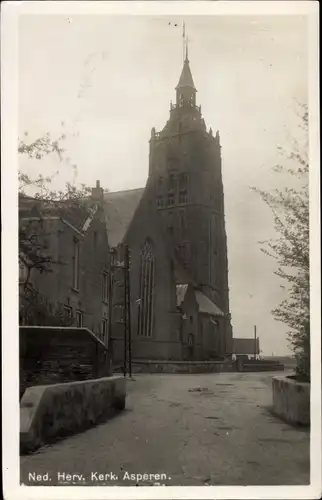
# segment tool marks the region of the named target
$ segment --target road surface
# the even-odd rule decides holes
[[[198,375],[136,375],[135,380],[127,382],[128,394],[126,410],[102,425],[44,448],[33,454],[21,457],[21,482],[27,485],[85,485],[89,486],[118,485],[151,485],[157,483],[176,486],[187,485],[309,485],[309,431],[292,427],[271,415],[269,409],[271,402],[271,379],[274,374],[258,373],[222,373]]]

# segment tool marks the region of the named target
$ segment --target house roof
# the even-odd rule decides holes
[[[201,291],[197,290],[195,292],[196,299],[199,307],[199,312],[201,313],[208,314],[214,316],[224,316],[224,314],[219,307],[204,294]]]
[[[60,219],[74,228],[83,233],[87,230],[98,211],[98,205],[91,202],[91,200],[81,200],[77,199],[73,200],[55,201],[51,201],[29,197],[23,195],[19,195],[19,217],[21,220],[31,218],[53,219],[55,218]]]
[[[123,239],[139,203],[144,192],[144,188],[137,188],[139,189],[134,189],[122,191],[104,193],[104,206],[105,218],[109,241],[110,246],[114,247],[121,243]]]
[[[216,304],[212,301],[204,294],[199,290],[194,289],[196,300],[199,307],[199,313],[208,314],[212,316],[224,316],[224,314]],[[176,289],[177,307],[180,307],[184,299],[188,289],[189,285],[188,283],[184,284],[177,284]]]

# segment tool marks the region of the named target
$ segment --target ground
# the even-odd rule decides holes
[[[199,375],[135,375],[135,380],[127,381],[128,393],[126,410],[104,424],[80,434],[43,448],[36,453],[21,457],[21,480],[24,484],[71,485],[145,485],[157,483],[171,485],[300,485],[309,484],[309,431],[292,427],[271,415],[269,408],[271,404],[271,379],[274,374],[258,373],[223,373]],[[127,474],[152,474],[143,481],[139,475],[131,482]],[[38,481],[30,480],[29,473],[40,474]],[[69,478],[66,474],[79,474],[79,477]],[[43,481],[47,472],[49,483]],[[164,473],[167,478],[156,476]]]

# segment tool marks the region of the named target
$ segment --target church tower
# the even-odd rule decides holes
[[[211,127],[208,131],[200,107],[196,102],[197,91],[192,78],[187,46],[181,74],[176,89],[176,103],[170,103],[170,116],[163,130],[157,133],[153,127],[151,133],[149,163],[149,176],[148,183],[153,191],[157,207],[176,252],[181,262],[197,287],[215,303],[226,314],[222,327],[222,343],[230,342],[231,334],[229,303],[227,250],[224,211],[224,198],[222,178],[221,146],[219,132],[213,135]],[[222,345],[222,352],[229,352],[230,346]]]

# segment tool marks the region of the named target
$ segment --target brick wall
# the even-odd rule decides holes
[[[153,209],[150,199],[143,199],[140,203],[126,235],[125,241],[129,245],[131,262],[130,273],[132,302],[131,307],[132,339],[132,356],[147,359],[181,359],[181,347],[179,341],[179,327],[176,315],[176,301],[174,272],[172,268],[163,234],[160,230],[160,219]],[[147,238],[151,239],[155,261],[154,282],[154,319],[151,337],[143,337],[138,335],[138,316],[139,310],[136,301],[140,295],[141,250]],[[115,328],[115,334],[120,340],[115,341],[115,352],[122,356],[122,343],[123,331],[121,326]]]
[[[101,341],[87,329],[83,328],[20,327],[19,331],[20,335],[20,398],[27,387],[38,385],[43,385],[81,380],[93,379],[111,375],[112,370],[110,353]]]
[[[109,271],[109,247],[105,223],[97,216],[83,235],[77,229],[61,220],[41,220],[41,232],[47,235],[48,245],[48,252],[57,264],[51,264],[52,272],[40,273],[34,270],[31,275],[31,283],[38,292],[54,305],[66,306],[70,307],[74,318],[77,310],[82,314],[84,327],[89,328],[107,344],[108,340],[107,335],[103,338],[102,325],[103,317],[108,322],[108,303],[103,301],[102,291],[103,271]],[[73,244],[75,237],[79,242],[79,286],[77,290],[73,287]],[[34,221],[34,231],[39,232],[39,222]]]

